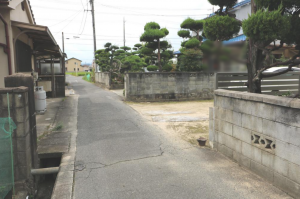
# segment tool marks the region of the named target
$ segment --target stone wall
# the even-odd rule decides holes
[[[13,143],[14,165],[14,172],[16,191],[25,191],[29,193],[33,193],[33,179],[31,173],[33,155],[32,154],[31,136],[30,129],[29,113],[28,92],[28,87],[19,87],[15,88],[10,88],[0,89],[0,118],[8,118],[8,107],[7,92],[9,95],[9,104],[11,117],[17,127],[13,134]]]
[[[244,166],[275,185],[295,198],[300,198],[300,99],[295,99],[266,95],[224,90],[215,90],[215,103],[214,107],[210,112],[210,142],[213,147],[242,166]]]
[[[107,72],[96,72],[95,75],[95,83],[100,85],[103,88],[110,89],[111,87],[111,73]]]
[[[212,73],[199,73],[185,72],[183,73],[129,73],[125,74],[125,99],[128,101],[167,101],[190,100],[200,100],[213,99],[214,95],[213,96],[215,85],[215,75]]]

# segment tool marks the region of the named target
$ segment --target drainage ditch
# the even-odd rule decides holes
[[[50,154],[52,155],[47,154],[47,157],[40,158],[40,169],[34,169],[32,170],[32,174],[36,177],[38,184],[38,189],[37,194],[35,198],[38,199],[51,199],[51,197],[55,183],[57,175],[59,170],[59,166],[61,162],[61,159],[62,155],[60,154]]]

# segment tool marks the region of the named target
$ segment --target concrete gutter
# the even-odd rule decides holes
[[[73,196],[73,188],[74,174],[74,170],[76,150],[77,127],[77,112],[78,100],[78,96],[74,95],[65,98],[65,106],[63,111],[62,112],[62,117],[65,117],[64,113],[65,115],[66,113],[69,121],[69,131],[71,135],[70,140],[69,151],[63,154],[62,157],[61,163],[59,167],[59,171],[57,177],[53,190],[51,199],[71,199]]]

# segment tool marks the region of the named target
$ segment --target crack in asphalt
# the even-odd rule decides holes
[[[135,161],[143,160],[146,159],[159,157],[163,156],[164,152],[165,153],[161,146],[163,145],[161,143],[159,146],[160,150],[160,154],[156,155],[149,156],[133,159],[119,161],[111,164],[106,164],[99,162],[90,162],[86,164],[90,164],[92,163],[97,164],[101,164],[102,166],[91,168],[86,169],[86,166],[85,165],[81,165],[84,166],[84,169],[80,170],[81,169],[75,169],[76,172],[80,172],[85,170],[89,170],[89,172],[88,176],[83,179],[87,179],[89,178],[92,171],[95,170],[104,168],[116,165],[122,163],[130,162]]]

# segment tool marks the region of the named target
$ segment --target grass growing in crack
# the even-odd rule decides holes
[[[62,129],[63,129],[63,127],[62,123],[58,123],[52,130],[53,131],[58,131]]]
[[[37,142],[39,142],[45,137],[49,134],[54,131],[58,131],[64,128],[63,127],[63,126],[61,122],[59,123],[52,129],[50,129],[50,125],[47,126],[46,129],[41,136],[38,137]]]

